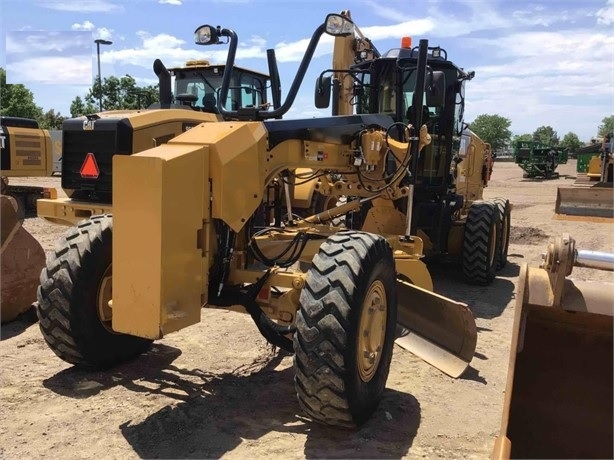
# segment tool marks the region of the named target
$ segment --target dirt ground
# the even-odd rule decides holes
[[[451,379],[396,345],[385,397],[371,420],[357,431],[338,430],[314,424],[302,415],[293,390],[292,358],[284,353],[272,352],[248,316],[224,311],[202,311],[202,322],[159,341],[146,355],[109,371],[89,373],[77,370],[57,358],[44,342],[37,324],[18,321],[2,326],[0,390],[0,457],[5,458],[295,458],[488,458],[499,430],[505,386],[518,273],[522,264],[537,266],[549,240],[566,232],[575,237],[579,248],[614,252],[613,223],[586,223],[552,220],[557,186],[572,183],[575,178],[575,160],[559,167],[561,178],[550,181],[522,179],[522,170],[513,163],[497,162],[485,197],[507,196],[513,204],[509,262],[490,287],[465,286],[455,267],[433,266],[432,272],[437,292],[468,304],[475,315],[479,332],[476,354],[469,369],[460,379]],[[64,229],[34,217],[24,223],[49,252]],[[572,278],[614,281],[612,273],[575,268]],[[59,188],[59,178],[45,180]]]

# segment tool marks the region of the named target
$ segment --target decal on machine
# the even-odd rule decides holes
[[[87,119],[83,121],[83,130],[94,130],[95,119]]]
[[[82,178],[94,179],[98,178],[99,174],[99,168],[97,162],[93,153],[89,152],[86,157],[82,165],[80,170],[80,174]]]

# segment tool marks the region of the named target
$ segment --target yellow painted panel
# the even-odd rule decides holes
[[[202,251],[197,237],[203,226],[208,195],[208,159],[203,148],[195,145],[166,145],[130,156],[113,156],[113,212],[114,216],[113,267],[113,329],[119,332],[150,338],[157,338],[200,321],[201,295],[204,289]]]

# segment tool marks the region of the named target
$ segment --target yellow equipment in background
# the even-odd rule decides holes
[[[40,271],[45,267],[45,253],[38,241],[22,227],[23,219],[18,216],[18,204],[14,198],[6,195],[0,195],[1,213],[0,218],[1,236],[0,263],[1,267],[0,278],[1,289],[0,294],[0,319],[3,324],[14,319],[21,313],[25,312],[37,300],[36,292],[39,282]]]
[[[501,431],[495,443],[492,459],[499,460],[514,458],[613,458],[613,340],[614,306],[612,299],[614,284],[573,281],[570,277],[574,266],[614,271],[614,254],[576,249],[574,239],[565,234],[550,244],[540,268],[522,266],[520,273]]]
[[[130,155],[112,155],[112,214],[93,216],[72,229],[60,240],[41,275],[38,312],[43,338],[60,359],[87,368],[107,368],[141,354],[151,342],[200,321],[202,307],[228,309],[248,313],[268,342],[294,354],[295,387],[300,405],[311,418],[325,424],[352,427],[364,423],[377,407],[387,382],[398,322],[404,330],[405,344],[413,353],[452,377],[460,377],[472,361],[477,339],[475,319],[467,306],[434,293],[432,280],[424,261],[424,240],[411,231],[414,190],[434,195],[445,188],[448,192],[436,206],[451,213],[463,208],[448,177],[465,160],[447,154],[442,168],[437,160],[446,147],[450,153],[453,135],[462,133],[462,84],[472,76],[428,48],[428,40],[421,40],[418,48],[401,51],[407,77],[414,78],[407,98],[417,115],[377,109],[333,117],[281,120],[291,107],[322,35],[343,36],[354,34],[354,23],[344,15],[332,14],[315,30],[284,103],[272,107],[228,105],[238,38],[233,30],[203,24],[194,32],[197,45],[230,43],[216,108],[225,121],[200,123],[165,143]],[[294,221],[291,217],[291,197],[284,186],[290,218],[272,226],[265,209],[271,205],[280,216],[283,200],[269,201],[268,188],[298,168],[340,176],[340,187],[333,190],[350,198],[344,205]],[[463,229],[467,268],[478,281],[489,283],[499,262],[500,216],[496,202],[474,201]],[[424,101],[449,113],[458,130],[444,123],[430,131],[421,118]],[[400,61],[393,55],[349,71],[388,77],[390,65]],[[338,228],[327,223],[333,217],[366,210],[360,228]],[[412,179],[423,165],[421,160],[446,176],[429,175],[427,188],[420,189]],[[461,165],[462,174],[486,174],[483,163]],[[430,164],[422,154],[435,138]],[[459,109],[445,102],[461,100]],[[402,80],[396,82],[397,91],[404,89]],[[427,235],[436,229],[424,227]],[[448,240],[448,231],[439,240]]]
[[[588,220],[596,222],[611,222],[614,218],[614,179],[614,135],[611,133],[604,136],[600,154],[592,157],[589,162],[588,171],[585,175],[579,173],[578,178],[573,186],[561,187],[557,188],[557,196],[555,208],[555,218],[566,220]]]
[[[0,193],[11,196],[17,201],[19,218],[36,216],[36,200],[40,198],[57,198],[57,192],[54,188],[40,187],[28,185],[9,185],[9,177],[47,177],[52,176],[53,158],[51,138],[48,130],[40,129],[37,120],[14,117],[1,116],[0,121],[0,157],[2,181],[2,188]]]

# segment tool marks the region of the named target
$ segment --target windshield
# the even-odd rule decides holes
[[[193,107],[206,111],[214,111],[222,82],[223,68],[216,67],[209,69],[203,69],[178,72],[175,79],[174,95],[189,94],[196,97]],[[246,71],[235,70],[232,76],[227,99],[224,104],[225,110],[235,110],[248,107],[260,106],[266,103],[266,79],[262,76]]]

